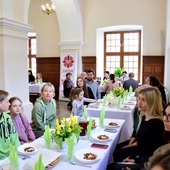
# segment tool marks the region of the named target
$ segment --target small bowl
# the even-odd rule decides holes
[[[13,165],[8,164],[7,164],[0,166],[0,170],[15,170],[17,169],[12,166]]]

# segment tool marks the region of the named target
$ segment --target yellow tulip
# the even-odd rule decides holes
[[[61,124],[64,124],[65,123],[64,120],[61,120]]]
[[[71,132],[72,131],[70,127],[68,128],[68,132]]]
[[[58,129],[57,132],[58,136],[60,133],[60,131]]]

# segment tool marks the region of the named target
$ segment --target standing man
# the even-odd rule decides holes
[[[63,90],[64,97],[69,97],[71,89],[74,87],[74,84],[72,80],[71,79],[72,74],[69,72],[67,73],[66,74],[66,78],[63,83],[64,88],[63,86],[64,92]]]
[[[98,100],[96,99],[101,99],[101,97],[99,85],[94,79],[94,70],[90,69],[86,71],[86,76],[87,76],[85,80],[86,84],[91,90],[91,93],[89,90],[89,98],[95,99]]]
[[[133,89],[133,93],[138,86],[138,82],[135,80],[134,79],[134,73],[130,72],[129,75],[129,79],[124,82],[123,87],[125,90],[129,90],[129,88],[131,85]]]

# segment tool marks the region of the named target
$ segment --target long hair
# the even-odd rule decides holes
[[[149,76],[150,81],[150,85],[158,87],[161,86],[164,88],[165,88],[163,84],[154,76]]]
[[[82,92],[84,91],[80,88],[75,88],[71,90],[71,93],[70,98],[72,102],[74,99],[76,99],[77,95],[78,97],[81,91]]]
[[[157,87],[150,87],[140,90],[139,94],[143,94],[145,96],[146,102],[148,106],[146,113],[150,115],[148,116],[151,116],[162,120],[162,101],[161,94]]]
[[[82,89],[84,92],[84,97],[89,98],[88,89],[86,85],[85,80],[81,77],[77,77],[76,83],[78,88],[82,88]],[[78,85],[78,81],[80,78],[83,82],[83,87],[79,87]]]
[[[115,75],[114,74],[110,74],[110,80],[112,80],[112,83],[115,83]]]
[[[2,102],[9,94],[7,91],[1,90],[0,91],[0,102]]]
[[[13,97],[9,99],[10,106],[8,107],[10,108],[12,104],[15,100],[17,100],[21,102],[21,106],[22,104],[21,98],[20,100],[18,97]],[[22,109],[23,111],[23,106]]]

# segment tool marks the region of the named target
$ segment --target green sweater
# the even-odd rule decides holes
[[[32,123],[31,125],[33,130],[43,130],[45,129],[45,125],[49,125],[51,127],[55,127],[56,115],[56,101],[53,99],[48,103],[43,102],[42,98],[41,97],[37,99],[34,105],[32,112]]]
[[[9,115],[5,113],[1,113],[0,116],[0,160],[4,159],[4,158],[8,157],[10,151],[9,148],[9,144],[13,144],[16,149],[17,149],[19,145],[20,147],[20,143],[19,140],[18,135],[13,125],[10,115]]]

